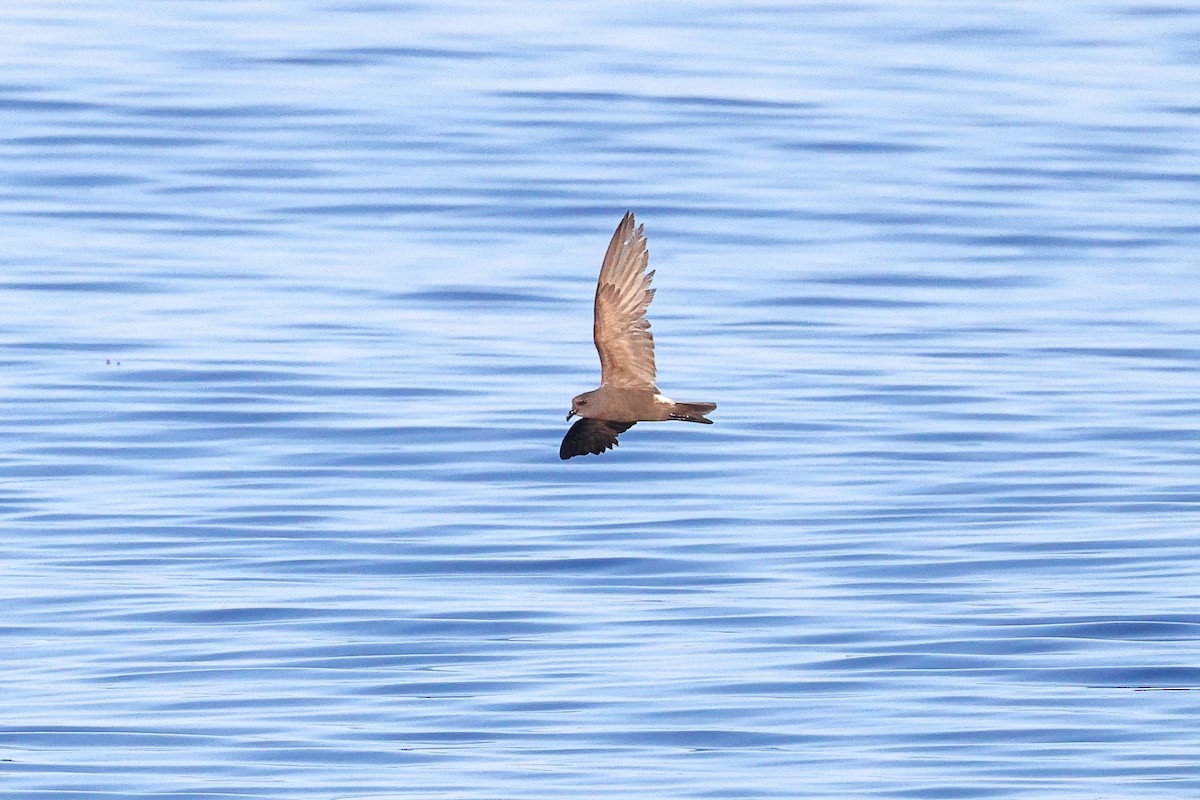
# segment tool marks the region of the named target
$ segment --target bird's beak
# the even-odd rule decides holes
[[[566,420],[569,421],[576,413],[574,409],[570,410],[566,416]]]

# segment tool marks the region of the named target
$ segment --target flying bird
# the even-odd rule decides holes
[[[656,381],[653,337],[645,315],[655,292],[650,286],[654,272],[645,272],[649,258],[642,226],[635,226],[634,214],[628,211],[615,231],[602,263],[595,297],[593,334],[601,365],[601,382],[598,388],[575,397],[566,419],[581,417],[567,432],[560,447],[559,457],[564,460],[584,454],[600,454],[618,444],[617,437],[638,422],[674,420],[711,424],[706,415],[718,408],[714,402],[677,402],[659,393]]]

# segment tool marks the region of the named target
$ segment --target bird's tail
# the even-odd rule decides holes
[[[670,415],[672,419],[708,424],[712,424],[712,420],[706,418],[705,415],[710,413],[717,408],[717,404],[704,402],[675,402]]]

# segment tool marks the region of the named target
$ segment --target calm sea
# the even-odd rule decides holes
[[[0,797],[326,800],[592,798],[1197,798],[1200,779],[1200,7],[1180,2],[478,3],[8,0],[0,17]],[[714,426],[640,424],[605,456],[558,460],[570,397],[597,384],[590,316],[596,273],[609,236],[627,208],[646,226],[659,293],[651,310],[664,392],[719,404]]]

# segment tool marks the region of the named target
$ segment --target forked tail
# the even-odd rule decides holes
[[[712,424],[712,420],[708,419],[703,415],[709,414],[717,408],[717,404],[702,402],[675,402],[670,415],[671,419],[708,424]]]

